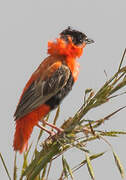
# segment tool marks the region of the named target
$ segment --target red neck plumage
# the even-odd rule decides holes
[[[75,81],[76,81],[78,76],[79,70],[79,64],[76,60],[76,58],[78,58],[82,55],[83,51],[83,49],[85,46],[85,44],[84,44],[80,46],[78,46],[74,45],[70,37],[69,39],[69,43],[66,43],[63,39],[57,38],[55,42],[49,41],[48,44],[48,54],[53,55],[58,55],[65,56],[66,63],[69,67],[72,73],[74,80]]]

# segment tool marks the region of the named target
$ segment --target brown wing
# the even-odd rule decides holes
[[[58,93],[66,84],[70,76],[70,72],[69,68],[65,65],[61,65],[51,76],[52,77],[48,77],[48,73],[49,73],[47,70],[47,78],[44,79],[46,80],[39,79],[38,81],[38,79],[32,82],[31,84],[24,93],[17,107],[16,111],[14,115],[16,120],[22,117],[35,109],[46,102],[47,101],[52,97]]]

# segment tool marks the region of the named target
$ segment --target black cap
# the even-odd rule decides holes
[[[87,37],[84,33],[81,32],[71,28],[72,27],[68,26],[69,27],[60,33],[61,38],[67,41],[68,43],[68,36],[69,36],[72,38],[72,42],[76,45],[80,45],[84,43],[85,42],[87,44],[94,43],[94,41],[88,38]]]

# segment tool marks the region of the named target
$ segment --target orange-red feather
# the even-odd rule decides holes
[[[74,80],[75,81],[76,81],[78,76],[79,70],[79,63],[76,62],[76,57],[80,57],[82,54],[85,43],[81,46],[77,46],[73,44],[71,39],[69,37],[69,43],[67,44],[64,40],[59,38],[55,41],[57,42],[49,42],[48,45],[48,53],[50,54],[40,65],[37,70],[33,73],[31,77],[27,83],[20,98],[19,103],[22,98],[24,93],[34,80],[41,78],[45,79],[53,73],[62,63],[65,63],[70,69],[72,73]],[[34,126],[36,126],[41,119],[41,118],[45,116],[49,113],[50,109],[50,107],[44,104],[39,107],[35,109],[31,112],[27,114],[19,119],[16,120],[16,129],[14,137],[14,143],[13,141],[14,150],[21,152],[25,151],[23,150],[27,148],[28,142],[28,141],[33,130]],[[47,74],[46,72],[48,68],[49,69],[50,67],[50,69]]]
[[[13,141],[14,150],[19,151],[21,153],[27,148],[28,142],[29,139],[34,127],[35,126],[37,125],[39,120],[41,120],[41,118],[45,116],[50,111],[50,107],[46,105],[43,105],[39,107],[30,113],[16,121],[16,129],[14,137],[14,143]]]

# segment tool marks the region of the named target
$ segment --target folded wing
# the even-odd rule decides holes
[[[46,73],[46,76],[43,81],[43,79],[41,79],[41,77],[33,81],[31,84],[23,94],[21,99],[17,107],[16,111],[14,115],[16,120],[24,116],[32,111],[38,107],[45,103],[50,99],[56,95],[67,83],[69,79],[70,75],[70,70],[67,66],[62,64],[60,67],[59,67],[53,72],[54,67],[52,66],[52,72],[50,77],[49,74],[51,70],[51,69],[48,69]],[[55,67],[55,64],[54,65]]]

